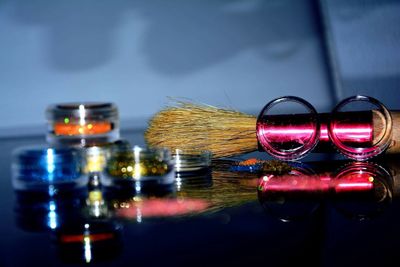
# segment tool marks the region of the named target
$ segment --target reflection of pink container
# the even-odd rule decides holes
[[[387,181],[391,180],[391,176],[387,170],[380,166],[373,163],[365,162],[353,162],[340,169],[334,176],[333,182],[333,186],[335,193],[343,193],[361,191],[377,190],[381,193],[383,189],[378,189],[382,187],[382,184],[387,184]],[[386,187],[384,191],[388,190]]]
[[[387,204],[392,202],[393,188],[393,178],[389,172],[381,166],[368,162],[362,162],[352,161],[337,170],[328,170],[333,165],[328,162],[319,162],[315,163],[317,168],[322,168],[321,173],[316,173],[311,170],[300,167],[294,167],[294,170],[284,175],[278,175],[264,174],[260,177],[258,187],[258,198],[265,210],[273,215],[278,215],[280,219],[285,221],[292,220],[301,219],[308,216],[313,213],[320,203],[324,200],[330,200],[340,213],[359,219],[367,218],[380,213]]]
[[[297,192],[308,193],[323,193],[327,192],[330,188],[330,177],[327,179],[323,179],[323,177],[315,175],[310,175],[296,176],[288,174],[288,175],[277,176],[271,175],[265,175],[261,177],[259,185],[259,189],[263,192],[276,193],[289,193],[289,192],[293,193]]]
[[[295,171],[288,174],[275,176],[276,175],[264,175],[260,178],[258,187],[259,191],[266,193],[329,193],[327,192],[338,193],[365,192],[376,189],[374,187],[378,181],[386,181],[390,176],[386,170],[379,166],[371,163],[363,162],[353,162],[340,170],[336,173],[326,172],[319,174]]]

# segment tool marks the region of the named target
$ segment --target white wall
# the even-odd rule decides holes
[[[338,97],[342,98],[356,94],[366,94],[377,98],[391,109],[400,109],[400,0],[369,0],[365,1],[353,0],[321,0],[325,8],[325,17],[330,27],[332,54],[336,64],[339,80]]]
[[[162,0],[124,1],[78,0],[59,1],[49,0],[32,1],[28,0],[0,0],[0,81],[1,103],[0,109],[2,129],[20,129],[44,124],[44,110],[50,103],[76,101],[112,101],[119,105],[122,119],[138,119],[145,128],[145,119],[161,109],[167,102],[167,96],[188,98],[205,103],[232,107],[247,112],[257,112],[272,98],[282,95],[297,95],[307,99],[318,108],[325,109],[332,105],[332,93],[329,89],[319,33],[314,18],[314,6],[308,1],[276,1],[250,0],[246,1]]]

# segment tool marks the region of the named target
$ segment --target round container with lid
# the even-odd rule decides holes
[[[119,119],[117,106],[112,103],[95,103],[88,102],[86,103],[67,103],[55,104],[48,107],[46,111],[46,115],[48,124],[47,141],[53,145],[59,145],[78,146],[83,147],[87,146],[100,145],[116,141],[119,137]]]
[[[210,168],[212,155],[210,151],[185,150],[177,149],[173,153],[173,157],[175,165],[175,169],[177,173],[195,173],[207,170]]]
[[[83,160],[81,151],[71,148],[54,148],[38,146],[32,146],[30,147],[21,147],[13,152],[13,161],[12,168],[13,180],[13,185],[16,190],[27,191],[43,191],[47,192],[51,195],[61,191],[68,191],[83,187],[87,185],[87,177],[83,172]]]
[[[119,190],[133,190],[138,194],[143,192],[150,193],[161,191],[173,186],[175,174],[173,160],[171,154],[168,149],[154,148],[143,148],[135,145],[133,148],[125,146],[117,146],[112,148],[105,170],[105,174],[102,178],[102,184],[108,187]]]
[[[257,119],[256,129],[257,139],[261,147],[272,156],[281,160],[299,160],[312,151],[319,141],[320,131],[320,124],[317,112],[313,106],[308,102],[301,98],[293,96],[285,96],[274,99],[266,105],[260,113]]]
[[[386,150],[389,146],[392,140],[393,124],[393,120],[389,111],[383,104],[376,99],[368,96],[357,95],[345,99],[338,103],[331,113],[330,120],[328,126],[328,134],[331,141],[340,152],[349,158],[360,161],[364,161],[370,158],[377,156]],[[364,124],[365,116],[370,123]]]

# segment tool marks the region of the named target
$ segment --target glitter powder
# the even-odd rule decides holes
[[[96,145],[103,145],[118,140],[119,136],[119,120],[117,106],[111,103],[69,103],[65,104],[58,104],[52,105],[47,108],[46,114],[48,122],[48,126],[47,141],[52,145],[61,145],[85,147]]]

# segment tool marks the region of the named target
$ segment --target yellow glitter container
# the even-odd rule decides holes
[[[160,148],[144,148],[137,146],[132,148],[124,146],[117,147],[113,147],[110,153],[110,157],[107,163],[104,174],[101,179],[102,185],[119,190],[134,190],[134,192],[139,193],[145,190],[146,192],[159,190],[161,188],[169,187],[173,186],[175,177],[174,162],[169,150]]]

